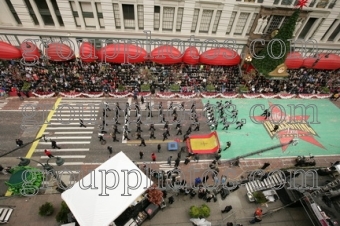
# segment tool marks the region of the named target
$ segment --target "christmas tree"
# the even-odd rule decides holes
[[[288,22],[281,27],[278,33],[275,37],[275,39],[282,40],[285,45],[284,45],[278,41],[272,42],[269,47],[267,44],[257,55],[265,57],[262,59],[253,59],[253,65],[258,71],[262,75],[266,76],[280,65],[284,63],[287,55],[290,51],[290,43],[289,39],[292,39],[296,24],[298,20],[301,9],[306,5],[307,1],[305,0],[300,0],[297,5],[298,7],[289,19]],[[274,59],[273,56],[276,58],[281,57],[280,59]],[[286,53],[283,55],[281,54]]]

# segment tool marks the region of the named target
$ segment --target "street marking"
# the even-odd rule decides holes
[[[63,140],[76,139],[92,139],[92,136],[70,136],[64,137],[61,136],[57,137],[48,137],[46,138],[54,140],[58,140],[65,139]]]
[[[69,166],[74,165],[82,165],[85,163],[81,162],[66,162],[62,165],[64,166],[69,165]],[[56,166],[58,165],[55,163],[49,163],[49,165]],[[37,167],[42,166],[39,164],[37,164]]]
[[[50,127],[46,128],[46,130],[76,130],[80,128],[81,127]],[[93,127],[85,127],[87,128],[82,128],[82,130],[92,130],[95,128]],[[43,124],[46,125],[48,124]]]
[[[59,155],[56,157],[60,157],[64,159],[69,158],[84,158],[87,156],[85,155]],[[47,156],[42,156],[39,158],[44,159],[49,159],[49,157]]]
[[[70,142],[59,142],[56,144],[89,144],[92,142],[90,141],[79,141],[81,142],[76,141],[72,141]],[[39,144],[44,145],[52,145],[48,142],[44,143],[42,142]]]
[[[54,149],[53,152],[63,152],[76,151],[74,152],[81,151],[90,151],[90,149],[86,148],[72,148],[68,149]],[[45,149],[36,149],[35,152],[44,152]]]
[[[92,131],[73,131],[69,132],[54,132],[53,134],[57,135],[58,134],[91,134],[94,132]],[[44,132],[45,135],[50,135],[50,133],[48,132]]]
[[[5,106],[7,105],[8,101],[7,100],[4,102],[0,102],[0,109],[1,109]]]
[[[27,158],[31,158],[40,141],[41,140],[37,140],[33,142],[30,148],[25,157]],[[55,111],[60,103],[62,99],[63,98],[57,98],[57,99],[54,104],[54,106],[47,117],[47,121],[49,121],[53,116],[55,112]],[[44,134],[46,127],[47,129],[47,124],[43,124],[40,129],[35,139],[39,138],[40,137]],[[13,194],[8,189],[5,195],[6,196],[10,196]],[[25,103],[24,101],[23,105]]]

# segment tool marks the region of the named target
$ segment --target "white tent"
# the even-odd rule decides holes
[[[78,222],[82,226],[107,226],[117,218],[123,212],[142,194],[152,185],[152,182],[122,151],[111,158],[75,184],[72,188],[62,193],[61,197],[65,201]]]

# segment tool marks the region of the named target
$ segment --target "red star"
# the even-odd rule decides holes
[[[308,0],[299,0],[296,6],[297,7],[301,9],[302,9],[302,8],[307,6]]]
[[[278,139],[279,139],[281,144],[283,144],[287,143],[293,139],[295,135],[296,136],[301,139],[312,144],[321,148],[325,149],[326,148],[315,139],[314,135],[307,131],[296,129],[292,129],[288,128],[286,129],[280,130],[275,134]],[[276,120],[278,122],[279,122],[281,118],[284,119],[289,122],[290,121],[294,121],[298,123],[299,122],[306,121],[310,118],[307,116],[297,115],[294,117],[287,115],[283,112],[276,106],[272,108],[272,115],[270,116],[274,124]],[[264,116],[253,116],[254,119],[259,122],[263,122],[266,121]],[[289,145],[285,145],[281,147],[283,152],[287,149]],[[269,103],[270,107],[273,103]]]

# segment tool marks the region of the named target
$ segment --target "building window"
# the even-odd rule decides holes
[[[274,5],[278,5],[280,1],[281,0],[274,0],[274,4],[273,2]]]
[[[6,35],[8,41],[11,45],[16,46],[20,46],[20,42],[18,40],[16,36],[12,35]]]
[[[29,0],[24,0],[24,1],[26,5],[30,15],[35,25],[39,25],[39,22],[36,16],[31,4]]]
[[[316,6],[316,8],[326,8],[327,4],[328,6],[329,0],[320,0]]]
[[[160,6],[154,6],[154,30],[159,30],[160,24]]]
[[[265,30],[264,34],[270,33],[275,30],[279,28],[282,23],[282,22],[284,18],[284,16],[282,16],[274,15],[271,19],[270,24],[269,22],[269,27],[267,24],[267,28]]]
[[[137,6],[138,18],[138,25],[139,29],[144,29],[144,9],[143,5],[139,5]]]
[[[332,2],[330,3],[328,7],[329,9],[333,9],[336,4],[337,0],[332,0]]]
[[[208,33],[213,14],[213,10],[203,10],[202,17],[200,23],[199,32],[202,33]]]
[[[250,14],[251,13],[240,13],[240,15],[237,22],[234,34],[237,35],[242,35],[244,29],[248,18]]]
[[[60,26],[64,26],[64,23],[61,15],[60,12],[58,5],[56,1],[57,0],[51,0],[52,5],[56,15],[58,21]]]
[[[332,24],[331,23],[331,27],[330,25],[329,27],[322,37],[321,40],[325,41],[324,40],[325,36],[326,36],[334,25],[338,20],[336,20],[338,19],[334,20]]]
[[[216,13],[216,15],[213,26],[212,33],[214,33],[214,35],[217,31],[217,30],[221,16],[222,12],[222,10],[218,10]]]
[[[43,20],[45,25],[51,26],[55,26],[53,19],[47,4],[46,1],[47,0],[35,0],[35,2],[39,10],[39,12]]]
[[[75,23],[75,24],[77,27],[81,27],[81,24],[78,12],[76,9],[76,6],[74,1],[70,1],[70,8],[71,8]]]
[[[113,8],[115,21],[116,29],[120,29],[121,27],[121,22],[120,15],[119,4],[115,3],[113,3]]]
[[[197,25],[198,21],[198,20],[200,9],[196,9],[195,8],[192,22],[191,31],[191,32],[195,32],[196,30]]]
[[[281,5],[285,5],[289,6],[292,5],[293,1],[294,0],[282,0]]]
[[[134,9],[134,5],[130,5],[124,4],[122,6],[123,10],[124,26],[124,28],[129,29],[135,29],[135,18]]]
[[[94,28],[96,27],[96,23],[94,17],[92,6],[90,2],[79,2],[80,4],[81,9],[83,18],[84,18],[85,27],[90,28]]]
[[[336,36],[340,33],[340,24],[338,24],[338,25],[331,35],[329,37],[327,41],[336,41],[338,40],[334,40]]]
[[[21,26],[22,23],[15,10],[10,0],[6,0],[7,6],[8,4],[9,9],[11,12],[15,20],[16,20],[17,24],[20,24]]]
[[[97,12],[98,21],[99,21],[100,28],[105,28],[105,25],[103,15],[101,3],[95,3],[96,8]]]
[[[174,19],[175,9],[174,7],[164,7],[163,10],[163,14],[162,29],[165,30],[173,30],[173,23]]]
[[[244,2],[249,2],[254,3],[256,1],[254,0],[244,0]]]
[[[315,3],[316,5],[316,0],[312,0],[308,6],[309,7],[314,7]]]
[[[183,15],[184,9],[183,7],[179,7],[177,13],[176,27],[176,31],[181,31],[182,23],[183,19]]]
[[[314,31],[310,38],[310,39],[314,38],[314,36],[319,29],[321,27],[322,27],[323,24],[325,20],[325,18],[322,18],[322,19]]]
[[[283,26],[289,21],[290,17],[285,17],[281,23],[278,28],[281,28]]]
[[[230,34],[234,21],[236,16],[237,12],[233,11],[230,18],[230,21],[229,21],[227,29],[226,34]]]
[[[305,39],[306,36],[312,27],[315,22],[316,22],[317,18],[310,18],[307,22],[304,27],[300,33],[298,37],[300,39]]]
[[[254,13],[252,17],[246,32],[246,35],[249,35],[252,27],[256,18],[258,14],[256,13]]]

